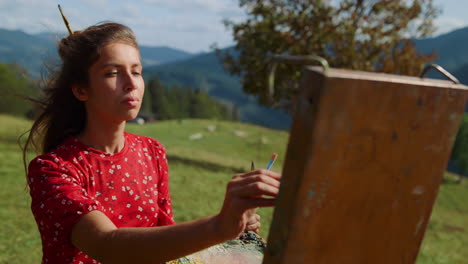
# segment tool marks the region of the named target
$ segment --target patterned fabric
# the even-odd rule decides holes
[[[37,157],[29,164],[28,182],[32,199],[31,209],[36,220],[42,241],[43,251],[42,263],[99,263],[73,246],[70,241],[71,229],[81,216],[93,210],[98,210],[104,213],[118,228],[125,227],[144,227],[161,226],[174,224],[168,184],[168,170],[165,149],[158,141],[146,137],[125,133],[125,147],[118,153],[110,154],[88,147],[72,136],[51,152]]]

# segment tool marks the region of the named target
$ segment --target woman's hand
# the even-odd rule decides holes
[[[247,222],[246,224],[245,231],[252,231],[258,234],[261,226],[260,217],[261,216],[256,213],[256,208],[252,209],[250,209],[245,213],[247,217]]]
[[[235,175],[227,185],[227,189],[223,206],[220,212],[216,217],[215,225],[215,229],[222,235],[225,240],[236,238],[245,230],[258,231],[259,225],[259,218],[255,212],[255,208],[260,207],[270,207],[274,205],[275,199],[279,191],[280,181],[281,175],[273,171],[261,169],[242,174]]]

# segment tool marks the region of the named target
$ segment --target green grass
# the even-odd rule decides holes
[[[446,173],[445,177],[446,181],[441,187],[437,198],[436,205],[433,210],[429,224],[423,242],[420,255],[418,259],[420,263],[438,263],[436,264],[468,263],[468,179],[460,184],[455,184],[450,173]]]
[[[250,170],[250,160],[255,160],[257,167],[265,167],[272,152],[280,154],[273,170],[281,171],[288,138],[287,133],[245,124],[217,121],[201,120],[186,120],[184,121],[168,121],[143,126],[129,125],[127,131],[156,138],[166,146],[169,162],[171,190],[176,221],[180,222],[214,214],[220,209],[224,197],[225,185],[235,173]],[[35,222],[29,208],[30,198],[25,189],[25,180],[20,151],[16,142],[18,135],[28,129],[30,122],[21,119],[0,115],[0,217],[2,224],[0,231],[0,263],[39,263],[41,256],[41,245]],[[442,185],[436,203],[425,237],[418,260],[419,264],[438,263],[468,263],[468,189],[468,180],[460,184],[454,184],[451,179],[452,175],[446,174],[447,182]],[[272,209],[260,209],[263,227],[260,235],[267,238]],[[197,140],[189,140],[189,136],[196,133],[202,133],[204,138]],[[234,130],[243,130],[247,137],[234,136]],[[217,129],[213,132],[208,132],[206,126],[216,125]]]
[[[1,221],[0,236],[0,263],[40,263],[41,251],[41,244],[36,225],[33,217],[29,209],[30,199],[29,195],[26,191],[26,186],[21,153],[16,142],[19,135],[27,129],[31,124],[27,121],[7,116],[0,115],[0,217]]]

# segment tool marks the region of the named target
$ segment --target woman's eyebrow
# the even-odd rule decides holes
[[[123,66],[117,63],[106,63],[102,65],[101,68],[114,67],[118,67]]]
[[[122,67],[125,65],[123,64],[116,63],[110,62],[112,63],[106,63],[101,66],[101,68],[114,67]],[[135,63],[131,65],[131,68],[140,67],[142,67],[142,64],[140,63]]]

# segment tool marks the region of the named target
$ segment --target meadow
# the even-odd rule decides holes
[[[288,133],[240,123],[208,120],[174,120],[145,125],[128,124],[128,132],[154,137],[165,145],[168,153],[171,191],[176,221],[181,222],[216,213],[220,208],[224,198],[225,185],[234,174],[250,170],[251,161],[255,162],[257,168],[265,167],[272,153],[278,153],[278,159],[272,169],[281,172],[288,140]],[[26,186],[21,153],[17,142],[18,136],[29,128],[31,122],[17,118],[0,114],[0,217],[1,221],[0,234],[0,263],[40,263],[41,247],[39,235],[32,215],[29,208],[30,199]],[[450,173],[446,172],[421,249],[417,263],[423,264],[436,263],[468,263],[468,180],[456,185]],[[273,209],[259,209],[262,220],[261,236],[267,237]],[[33,157],[35,153],[29,153],[29,158]]]

